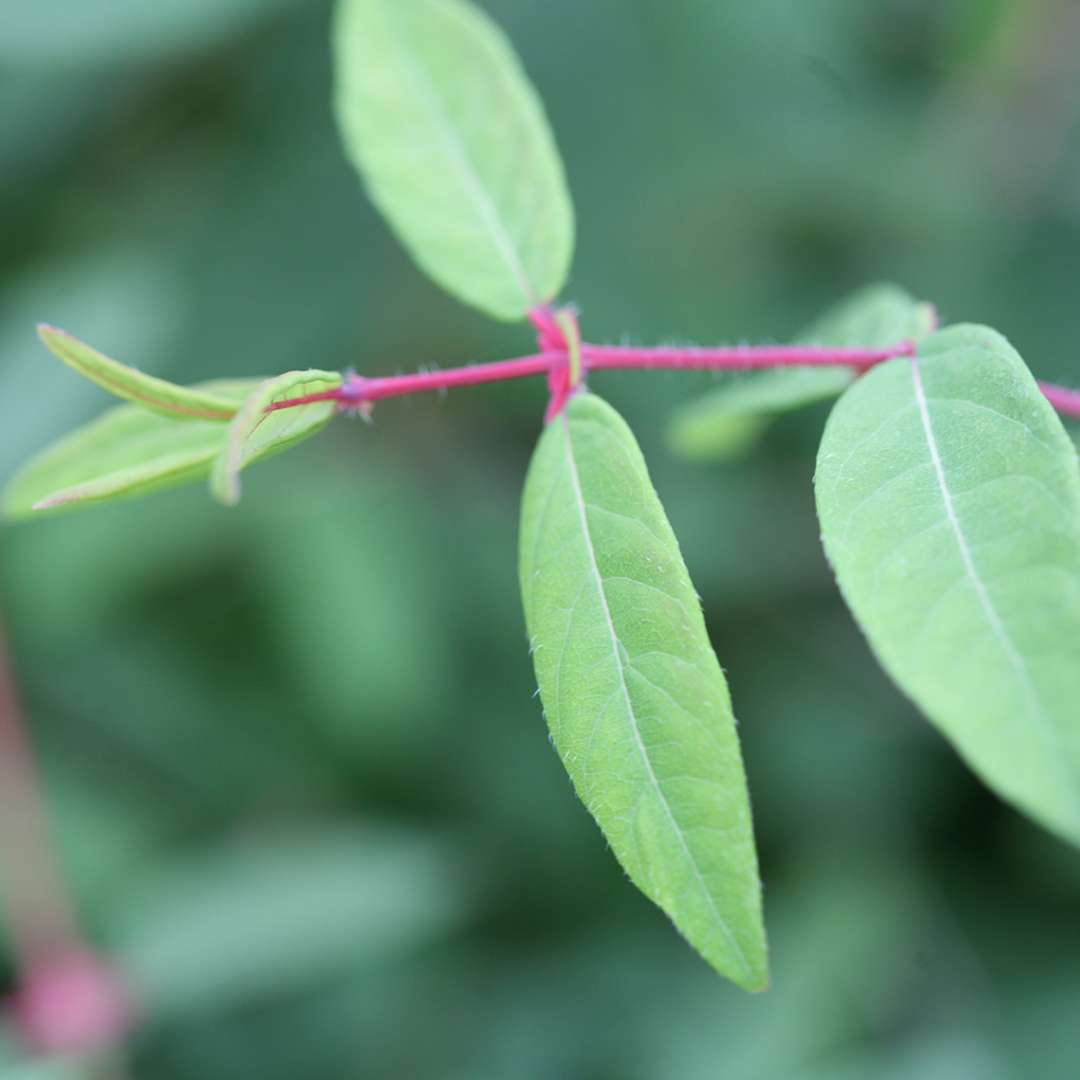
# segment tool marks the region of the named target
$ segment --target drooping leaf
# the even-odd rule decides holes
[[[873,370],[845,393],[828,422],[818,461],[816,491],[825,547],[845,597],[885,668],[951,741],[980,776],[1002,796],[1065,837],[1080,844],[1080,474],[1071,442],[1019,356],[1000,335],[984,327],[958,326],[927,337],[915,357],[894,360]]]
[[[565,281],[573,245],[573,213],[558,152],[541,105],[509,42],[486,14],[465,0],[342,0],[335,23],[336,111],[346,151],[366,182],[371,197],[420,266],[452,294],[500,319],[519,319],[533,306],[552,299]]]
[[[849,369],[834,367],[795,367],[756,372],[734,378],[680,409],[673,416],[668,435],[673,450],[690,461],[726,460],[750,449],[776,416],[837,397],[856,377]],[[906,340],[917,342],[933,330],[937,318],[932,306],[915,300],[901,289],[888,283],[865,287],[826,313],[796,339],[800,344],[845,347],[885,348]]]
[[[236,414],[236,402],[221,394],[178,385],[149,375],[109,358],[63,330],[43,324],[37,328],[41,340],[55,355],[79,373],[111,393],[151,411],[174,419],[226,421]]]
[[[746,989],[761,990],[768,980],[758,872],[747,789],[726,681],[710,646],[699,604],[678,547],[631,432],[613,409],[591,394],[581,392],[547,428],[535,452],[525,487],[520,546],[520,573],[526,618],[541,695],[554,742],[579,794],[634,883],[672,918],[679,930],[716,969]]]
[[[4,514],[11,519],[22,519],[48,511],[68,509],[123,497],[142,495],[206,477],[211,462],[227,437],[228,426],[219,422],[200,420],[176,422],[132,404],[113,408],[94,421],[53,444],[28,463],[12,478],[4,494]],[[257,383],[253,379],[209,382],[203,387],[207,393],[237,406]]]
[[[335,390],[342,385],[342,376],[338,373],[310,369],[285,373],[259,383],[244,401],[231,423],[211,467],[210,486],[214,497],[226,505],[235,505],[240,499],[240,472],[255,461],[285,449],[313,435],[331,420],[336,410],[335,401],[323,401],[266,413],[267,407],[277,401]]]

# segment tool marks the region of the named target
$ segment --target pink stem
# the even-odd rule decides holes
[[[582,357],[590,370],[613,369],[672,369],[747,370],[791,366],[847,366],[863,370],[897,356],[910,355],[915,351],[912,342],[905,341],[889,348],[879,349],[804,346],[741,346],[722,348],[642,348],[582,344]]]
[[[349,376],[339,389],[276,402],[267,407],[268,412],[323,401],[336,401],[347,407],[370,403],[384,398],[546,374],[554,367],[565,362],[565,352],[544,352],[533,356],[459,368],[396,376],[370,378],[356,375]]]
[[[1080,418],[1080,392],[1047,382],[1040,382],[1039,386],[1044,395],[1054,408],[1062,415]]]
[[[82,939],[77,926],[73,903],[54,852],[40,780],[24,725],[7,659],[6,645],[0,630],[0,861],[3,865],[0,896],[9,927],[11,947],[24,974],[31,971],[54,953],[82,949]]]
[[[528,314],[529,320],[537,331],[538,343],[543,351],[565,351],[566,343],[564,335],[553,310],[547,306],[541,306],[532,309]]]
[[[98,1049],[121,1038],[130,1025],[133,1013],[130,1001],[115,972],[84,942],[72,897],[53,846],[42,785],[25,728],[0,627],[0,885],[0,898],[20,981],[8,1005],[17,1030],[30,1048],[45,1053],[72,1053]]]
[[[886,348],[798,346],[744,346],[709,348],[639,347],[581,344],[582,361],[587,371],[620,369],[679,370],[751,370],[793,366],[829,367],[844,366],[863,372],[891,358],[913,354],[916,346],[908,340]],[[340,388],[271,403],[267,412],[327,401],[336,401],[344,408],[358,408],[384,398],[547,374],[554,400],[569,358],[557,324],[543,308],[529,315],[538,329],[542,352],[525,357],[452,369],[386,377],[349,376]],[[1041,391],[1060,414],[1080,418],[1080,391],[1040,381]]]

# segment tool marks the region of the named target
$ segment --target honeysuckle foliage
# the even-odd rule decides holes
[[[776,416],[838,397],[855,380],[855,373],[844,367],[820,368],[798,367],[763,371],[737,376],[676,411],[669,424],[668,441],[675,452],[690,461],[724,460],[740,456],[756,442]],[[935,328],[937,317],[932,304],[918,303],[895,285],[880,284],[865,287],[827,312],[795,339],[801,344],[885,347],[903,340],[918,342]]]
[[[5,515],[14,520],[155,492],[207,477],[213,460],[223,445],[226,428],[221,422],[195,418],[180,423],[142,405],[126,404],[111,409],[96,420],[55,443],[22,468],[6,487],[3,503]],[[232,410],[239,406],[252,388],[253,380],[224,380],[195,387],[194,391],[232,402]]]
[[[454,295],[499,319],[534,319],[542,354],[512,363],[549,376],[553,402],[525,483],[520,534],[520,579],[529,642],[551,737],[579,795],[630,878],[716,970],[750,991],[768,983],[767,949],[748,791],[732,701],[685,564],[636,442],[624,420],[583,385],[590,355],[571,316],[547,307],[565,283],[575,227],[563,169],[540,102],[503,34],[467,0],[341,0],[334,23],[335,107],[345,150],[379,209],[421,267]],[[714,460],[745,450],[777,414],[836,398],[818,456],[815,489],[824,545],[844,597],[886,671],[981,777],[1005,799],[1067,840],[1080,844],[1080,475],[1075,448],[1018,354],[990,328],[966,326],[938,329],[934,309],[885,284],[857,292],[798,338],[810,347],[888,351],[865,365],[799,350],[833,366],[784,367],[741,377],[688,406],[672,422],[669,441],[685,457]],[[237,503],[242,468],[313,435],[344,408],[370,407],[374,382],[315,370],[181,387],[111,359],[65,332],[42,326],[39,334],[52,353],[125,403],[39,454],[7,486],[3,507],[9,519],[25,519],[205,479],[220,502]]]
[[[497,318],[514,320],[555,297],[565,281],[573,249],[574,221],[562,165],[538,95],[525,76],[509,42],[488,16],[471,4],[456,0],[350,0],[339,5],[334,37],[336,65],[335,107],[347,154],[360,171],[372,199],[420,266],[451,293]]]
[[[520,538],[521,589],[536,671],[553,740],[581,799],[593,814],[630,878],[673,919],[685,936],[715,967],[749,990],[762,989],[767,981],[766,950],[748,793],[727,683],[709,641],[697,596],[633,435],[615,410],[594,395],[583,391],[546,428],[533,457],[524,492]]]
[[[1018,807],[1074,843],[1080,843],[1080,474],[1073,445],[1018,354],[1000,335],[984,326],[954,326],[925,338],[915,356],[891,361],[871,371],[847,391],[829,419],[818,457],[816,493],[825,546],[846,599],[884,666],[990,786]]]

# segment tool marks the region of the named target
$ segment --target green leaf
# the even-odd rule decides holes
[[[236,414],[236,402],[223,395],[178,385],[146,374],[109,358],[63,330],[42,324],[37,328],[41,340],[55,355],[79,373],[114,395],[137,404],[148,410],[173,419],[227,421]]]
[[[227,426],[218,422],[198,420],[176,422],[131,404],[111,409],[101,417],[53,444],[23,467],[10,482],[4,494],[4,513],[10,519],[22,519],[42,513],[126,497],[142,495],[206,477],[213,459],[226,439]],[[238,405],[254,385],[252,379],[204,383],[205,392]]]
[[[578,792],[634,883],[667,913],[693,946],[720,972],[748,990],[761,990],[768,981],[758,872],[747,789],[727,684],[709,642],[696,594],[634,438],[622,419],[599,398],[580,392],[544,432],[530,467],[523,503],[520,574],[527,623],[540,690],[554,742]]]
[[[750,449],[776,416],[840,396],[856,377],[851,370],[837,367],[797,367],[758,372],[732,379],[674,413],[668,432],[669,444],[676,453],[691,461],[728,460]],[[798,343],[824,346],[884,348],[905,340],[919,341],[933,330],[937,317],[931,305],[917,301],[895,285],[881,284],[864,288],[834,307],[798,337]]]
[[[310,437],[326,425],[334,415],[338,405],[331,400],[269,412],[264,411],[274,402],[336,390],[343,384],[342,376],[338,373],[310,369],[285,373],[259,383],[243,403],[228,427],[228,433],[211,466],[210,485],[213,496],[226,505],[235,505],[240,499],[239,473],[248,465]]]
[[[902,289],[892,284],[881,283],[862,288],[842,302],[829,309],[799,336],[799,343],[847,347],[863,346],[881,348],[907,340],[918,343],[937,327],[937,315],[933,305],[915,299]]]
[[[763,371],[734,379],[678,410],[673,417],[668,432],[669,446],[686,460],[700,461],[726,460],[738,456],[755,444],[775,416],[836,397],[853,381],[854,374],[847,368],[796,367]]]
[[[992,788],[1042,823],[1080,844],[1080,477],[1073,448],[1058,419],[1018,355],[1000,335],[984,327],[956,326],[925,339],[916,357],[889,361],[859,380],[838,403],[828,423],[818,459],[817,501],[826,549],[846,599],[885,668]]]
[[[342,0],[335,23],[336,111],[346,151],[365,181],[372,199],[423,270],[458,298],[498,318],[516,320],[533,307],[552,299],[565,281],[573,247],[573,213],[559,156],[540,102],[505,36],[481,10],[463,0]]]

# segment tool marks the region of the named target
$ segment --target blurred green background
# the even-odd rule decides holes
[[[239,510],[222,511],[198,488],[0,531],[2,605],[16,676],[45,773],[56,837],[92,941],[117,962],[141,1001],[130,1072],[148,1080],[428,1078],[451,1080],[799,1080],[1073,1078],[1080,1074],[1080,856],[996,802],[881,675],[836,594],[819,547],[810,480],[823,411],[782,420],[748,461],[693,469],[671,459],[662,437],[669,410],[710,384],[708,376],[622,373],[593,378],[636,428],[694,577],[734,693],[754,799],[773,955],[773,990],[750,998],[716,978],[624,878],[560,770],[536,701],[516,587],[517,501],[546,396],[540,380],[381,404],[373,426],[340,421],[317,440],[250,473]],[[579,244],[570,288],[589,340],[781,341],[856,285],[887,278],[936,303],[947,320],[988,321],[1009,336],[1040,377],[1080,382],[1080,7],[1070,0],[754,0],[489,0],[546,101],[578,206]],[[339,149],[329,110],[328,3],[293,0],[8,0],[0,33],[0,381],[2,477],[58,434],[104,410],[107,398],[47,355],[32,327],[45,319],[146,370],[184,382],[312,365],[380,373],[501,358],[530,350],[526,328],[491,324],[426,283],[377,218]],[[11,1033],[0,1037],[1,1076],[24,1076]]]

